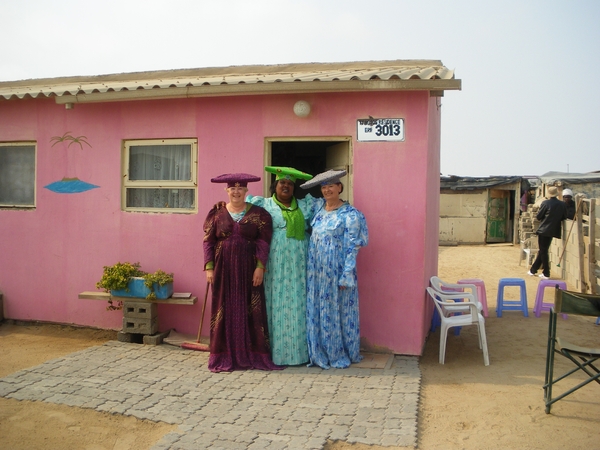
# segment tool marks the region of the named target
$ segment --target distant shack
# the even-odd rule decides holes
[[[439,245],[474,245],[492,243],[518,243],[518,218],[520,207],[520,200],[523,193],[529,190],[529,183],[527,179],[517,176],[473,177],[443,176],[440,180],[440,208]]]

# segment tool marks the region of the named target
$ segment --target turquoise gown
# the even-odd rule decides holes
[[[306,329],[306,264],[309,236],[307,232],[317,200],[308,194],[306,198],[297,200],[298,206],[302,212],[305,220],[305,238],[301,240],[287,237],[287,226],[280,207],[272,198],[248,195],[246,201],[264,208],[270,213],[273,223],[273,231],[267,267],[264,279],[268,323],[271,345],[273,362],[278,365],[297,365],[309,362]]]
[[[311,222],[312,232],[309,245],[307,265],[307,333],[310,365],[317,365],[324,369],[333,368],[345,368],[362,360],[360,353],[359,307],[356,268],[356,258],[360,247],[368,245],[368,229],[364,215],[346,202],[335,211],[327,212],[322,201]]]

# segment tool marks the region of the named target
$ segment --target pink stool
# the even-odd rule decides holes
[[[550,311],[554,304],[552,303],[544,303],[543,301],[544,293],[546,288],[552,288],[559,287],[560,289],[567,290],[566,282],[561,280],[544,279],[540,280],[537,291],[535,303],[533,311],[536,317],[540,317],[542,311]],[[562,314],[563,319],[567,318],[567,314]]]
[[[471,284],[476,286],[477,290],[478,301],[482,304],[482,308],[484,317],[488,317],[487,299],[484,281],[482,279],[478,279],[472,278],[474,279],[462,279],[457,281],[457,284]]]

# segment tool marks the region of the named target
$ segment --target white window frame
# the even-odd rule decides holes
[[[183,138],[179,139],[155,139],[133,140],[124,140],[122,147],[122,190],[121,203],[123,211],[134,212],[186,213],[188,214],[197,213],[198,208],[197,171],[198,140],[194,138]],[[165,145],[190,145],[191,180],[130,180],[129,171],[130,147],[135,146],[150,146],[152,145],[162,146]],[[162,208],[140,207],[127,207],[127,189],[137,189],[135,188],[176,189],[193,189],[194,193],[194,202],[192,208]]]
[[[33,200],[31,204],[27,203],[23,204],[10,204],[0,203],[0,209],[36,209],[37,189],[37,142],[33,141],[23,141],[21,142],[0,142],[0,147],[33,147],[33,156],[34,160],[33,177],[32,181],[33,183]]]

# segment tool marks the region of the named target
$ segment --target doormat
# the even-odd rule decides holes
[[[390,369],[392,365],[394,358],[394,354],[370,353],[361,353],[363,359],[360,363],[352,364],[351,368],[381,369]]]

